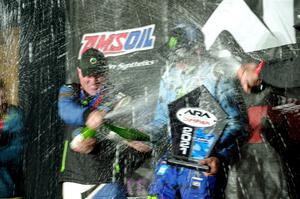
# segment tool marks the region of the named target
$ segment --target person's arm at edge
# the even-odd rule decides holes
[[[224,129],[223,133],[216,145],[214,152],[211,156],[217,157],[221,163],[230,164],[239,153],[239,148],[249,137],[248,124],[246,108],[241,102],[242,98],[239,93],[240,92],[238,88],[235,88],[232,92],[222,95],[219,100],[223,109],[228,115],[228,123]]]
[[[0,147],[0,166],[4,166],[15,165],[20,164],[22,159],[22,155],[24,147],[24,137],[23,132],[24,128],[23,115],[21,109],[18,108],[14,106],[10,106],[9,112],[8,119],[4,119],[3,124],[3,129],[1,129],[1,133],[15,134],[8,144],[9,145]]]

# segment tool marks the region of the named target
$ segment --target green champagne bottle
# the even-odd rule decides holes
[[[91,138],[95,137],[96,133],[96,131],[95,130],[88,127],[83,127],[85,128],[82,128],[80,133],[83,137],[84,139]]]
[[[72,140],[70,144],[71,148],[76,148],[79,144],[81,142],[85,139],[91,138],[95,137],[96,133],[96,131],[95,130],[88,127],[81,127],[76,129],[75,129],[72,134],[73,139]]]
[[[116,133],[120,136],[124,138],[129,140],[142,141],[150,141],[150,136],[134,128],[129,128],[119,127],[110,123],[106,122],[105,121],[104,125],[106,128]]]

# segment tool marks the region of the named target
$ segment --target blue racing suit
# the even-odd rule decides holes
[[[238,145],[248,138],[248,132],[245,127],[247,124],[247,116],[243,106],[241,106],[241,96],[239,96],[240,90],[235,86],[235,82],[231,79],[224,80],[218,71],[214,70],[221,63],[216,61],[213,65],[205,61],[199,66],[190,67],[183,69],[173,66],[167,67],[162,77],[160,84],[159,97],[154,119],[151,123],[144,127],[145,131],[152,133],[152,140],[159,140],[163,134],[163,130],[167,125],[169,121],[168,114],[168,104],[191,91],[200,85],[204,85],[228,115],[228,122],[221,136],[216,144],[211,156],[218,157],[222,164],[226,164],[230,162],[234,156],[238,154]],[[166,163],[166,156],[163,156],[159,161],[155,169],[155,174],[154,179],[149,189],[149,198],[155,198],[174,199],[178,191],[183,199],[197,198],[199,199],[204,198],[206,199],[220,196],[214,196],[218,176],[205,176],[202,172],[195,170],[177,166],[171,166]]]

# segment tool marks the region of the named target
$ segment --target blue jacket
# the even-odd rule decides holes
[[[148,125],[144,127],[145,131],[152,132],[152,140],[158,140],[164,134],[162,129],[166,128],[169,121],[168,114],[168,104],[178,98],[183,96],[197,87],[204,84],[223,109],[228,115],[228,123],[223,132],[223,133],[215,147],[215,152],[213,155],[218,157],[222,161],[226,162],[231,161],[234,155],[238,154],[238,145],[247,139],[249,135],[246,127],[248,123],[246,111],[245,107],[241,106],[242,98],[240,95],[240,91],[237,87],[233,79],[224,79],[215,68],[220,68],[220,62],[214,60],[214,64],[212,64],[205,62],[198,66],[192,66],[186,69],[180,69],[173,66],[167,66],[166,70],[163,75],[160,84],[159,97],[153,121]],[[224,64],[224,67],[231,67]]]
[[[14,106],[9,106],[6,114],[3,119],[3,128],[0,129],[0,198],[5,197],[9,197],[20,196],[21,189],[20,184],[22,180],[22,164],[24,147],[24,143],[23,118],[22,111],[18,108]]]
[[[59,115],[64,122],[68,125],[77,126],[84,126],[85,122],[85,118],[91,109],[92,104],[94,104],[94,100],[95,100],[100,96],[104,95],[105,89],[101,90],[101,92],[91,100],[87,106],[83,106],[80,101],[87,97],[84,93],[83,90],[80,90],[78,85],[72,84],[74,85],[63,85],[60,89],[59,94],[58,109]],[[99,106],[95,107],[95,109],[108,111],[109,110],[110,102],[107,97],[105,97]],[[78,92],[74,90],[79,89]]]

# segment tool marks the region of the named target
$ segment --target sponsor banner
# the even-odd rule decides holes
[[[95,48],[103,52],[106,57],[114,56],[118,56],[139,51],[149,50],[154,48],[155,38],[153,34],[155,29],[155,25],[154,24],[146,26],[130,29],[122,30],[111,32],[104,32],[92,33],[84,34],[81,41],[81,46],[79,54],[78,59],[80,59],[82,54],[89,48]]]

